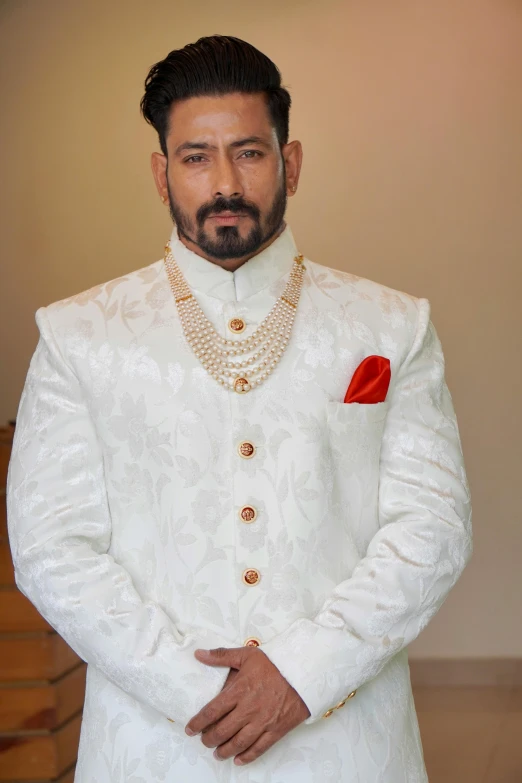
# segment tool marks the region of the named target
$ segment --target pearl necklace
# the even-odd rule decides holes
[[[217,382],[241,394],[246,393],[266,380],[280,361],[289,342],[297,306],[300,296],[305,268],[302,255],[296,256],[285,289],[267,316],[251,336],[242,340],[228,340],[220,336],[206,317],[191,291],[173,255],[169,241],[165,247],[164,262],[185,337],[201,364]],[[240,361],[230,358],[239,356],[243,357]]]

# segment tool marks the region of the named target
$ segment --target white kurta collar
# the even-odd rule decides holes
[[[225,301],[241,301],[266,288],[290,271],[294,258],[298,252],[290,227],[286,225],[285,229],[270,246],[246,262],[233,273],[205,259],[186,247],[178,237],[176,227],[173,228],[170,240],[173,255],[192,290],[198,291]]]

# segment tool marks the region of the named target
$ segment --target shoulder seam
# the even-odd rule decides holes
[[[51,351],[54,347],[54,350],[63,364],[63,365],[76,381],[79,385],[79,379],[67,360],[56,337],[52,326],[47,307],[42,306],[35,312],[35,319],[37,324],[44,339],[49,344]],[[48,334],[47,340],[45,334],[42,333],[46,331]],[[44,327],[43,332],[40,323],[41,322]]]
[[[400,367],[399,371],[410,362],[413,356],[423,343],[425,335],[430,323],[430,315],[431,307],[428,299],[423,297],[413,297],[417,311],[417,320],[410,347]]]

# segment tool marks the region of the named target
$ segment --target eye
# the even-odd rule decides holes
[[[247,150],[242,153],[242,156],[247,156],[248,158],[252,158],[256,156],[258,157],[262,157],[262,153],[258,151],[254,150]]]
[[[194,162],[199,162],[200,160],[204,160],[204,157],[200,155],[194,155],[184,160],[186,161],[183,161],[187,163]]]

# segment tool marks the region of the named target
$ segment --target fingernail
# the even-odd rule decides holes
[[[238,765],[243,765],[244,763],[241,759],[237,758],[235,758],[234,761],[235,764]]]
[[[185,731],[188,736],[193,736],[197,733],[195,732],[189,728],[186,728]]]
[[[218,760],[222,760],[219,756],[216,748],[213,753],[214,758]]]

